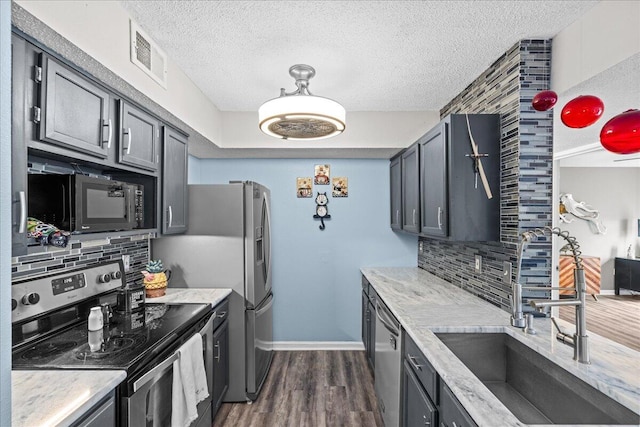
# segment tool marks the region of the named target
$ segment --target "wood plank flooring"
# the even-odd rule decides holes
[[[612,340],[633,349],[640,351],[640,295],[620,295],[618,296],[598,296],[598,302],[588,295],[587,300],[586,314],[587,330]],[[559,311],[559,317],[564,320],[575,324],[575,309],[572,307],[561,307]]]
[[[372,373],[366,361],[364,351],[275,351],[270,371],[258,399],[251,404],[243,403],[223,403],[213,422],[214,427],[290,427],[355,426],[383,426],[375,396]]]

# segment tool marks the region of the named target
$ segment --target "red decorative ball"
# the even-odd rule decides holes
[[[595,96],[589,95],[584,95],[582,96],[578,96],[567,103],[562,110],[561,115],[561,120],[567,127],[574,128],[583,128],[591,125],[597,121],[602,115],[604,111],[604,105],[601,99]]]
[[[556,104],[558,97],[555,91],[547,90],[546,91],[542,91],[536,94],[532,100],[532,106],[535,110],[540,111],[546,111],[552,108]]]
[[[600,140],[603,147],[609,151],[620,154],[630,154],[640,152],[640,110],[636,109],[630,109],[611,118],[602,128],[600,134]]]

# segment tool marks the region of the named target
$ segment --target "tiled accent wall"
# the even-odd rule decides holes
[[[501,169],[500,204],[501,242],[456,243],[421,237],[419,241],[418,266],[504,309],[509,311],[510,284],[502,281],[503,261],[509,261],[514,266],[511,281],[516,279],[517,244],[521,231],[552,224],[552,162],[553,142],[552,137],[553,117],[551,112],[536,112],[531,106],[531,100],[538,91],[549,89],[551,50],[551,40],[522,40],[510,49],[462,92],[441,110],[441,117],[454,113],[501,113]],[[551,280],[551,238],[542,238],[526,246],[524,254],[520,282],[529,286],[548,285]],[[483,269],[479,275],[475,270],[475,255],[483,256]],[[540,292],[523,292],[524,296],[542,296]]]
[[[48,247],[42,249],[45,251],[12,258],[12,281],[27,279],[49,274],[67,271],[101,262],[121,259],[122,255],[130,255],[130,269],[126,276],[127,282],[131,282],[142,279],[141,271],[149,258],[149,239],[153,237],[156,233],[123,237],[112,237],[98,240],[77,242],[72,243],[65,249]]]

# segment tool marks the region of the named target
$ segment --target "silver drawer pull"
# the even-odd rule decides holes
[[[216,317],[220,318],[224,318],[227,314],[227,312],[225,311],[222,312]]]
[[[431,423],[427,416],[423,414],[424,424],[426,426],[430,426],[431,424]]]
[[[423,365],[419,364],[416,362],[417,358],[416,357],[409,354],[408,355],[409,361],[410,361],[414,368],[421,371]]]
[[[220,348],[219,341],[216,341],[216,343],[214,346],[214,359],[218,362],[220,362],[220,356],[221,356],[220,352]],[[217,355],[215,354],[216,352],[217,349]]]

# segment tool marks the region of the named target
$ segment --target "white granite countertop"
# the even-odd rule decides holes
[[[13,370],[12,375],[12,427],[59,426],[67,426],[79,419],[83,414],[115,388],[126,378],[126,371],[104,370],[43,370],[31,371]],[[213,308],[231,293],[231,289],[200,289],[168,288],[165,296],[145,300],[150,303],[209,303]]]
[[[225,298],[231,294],[232,290],[224,288],[215,289],[211,288],[184,288],[168,287],[165,295],[161,297],[147,298],[145,302],[152,303],[210,303],[213,308]]]
[[[576,376],[635,412],[640,414],[640,353],[590,332],[591,364],[585,365],[573,360],[573,349],[557,341],[550,319],[536,318],[533,323],[538,335],[526,335],[521,329],[510,327],[510,314],[487,302],[419,268],[361,268],[362,272],[391,311],[399,321],[477,424],[481,426],[494,426],[498,424],[506,427],[523,425],[453,354],[434,334],[441,332],[504,332],[551,360]],[[559,319],[560,326],[569,331],[574,330],[574,326]]]
[[[105,370],[95,371],[83,370],[29,371],[13,370],[12,375],[12,427],[61,426],[70,425],[106,396],[126,378],[126,371]]]

